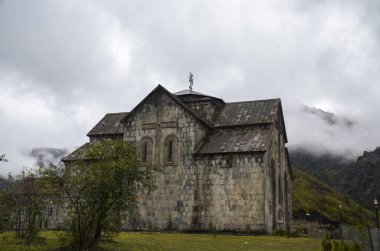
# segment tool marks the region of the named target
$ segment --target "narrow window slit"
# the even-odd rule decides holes
[[[171,140],[169,141],[168,150],[168,162],[172,162],[173,158],[173,141]]]
[[[144,142],[143,149],[143,161],[146,162],[147,162],[148,147],[148,143],[146,142]]]

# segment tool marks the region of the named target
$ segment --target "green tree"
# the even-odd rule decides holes
[[[1,192],[0,197],[1,206],[0,207],[1,217],[3,224],[2,224],[5,229],[15,229],[16,237],[24,239],[26,244],[31,244],[40,239],[38,236],[40,222],[46,200],[46,195],[42,181],[34,170],[23,170],[21,174],[15,176],[9,175],[4,188]]]
[[[9,216],[7,208],[7,203],[5,199],[6,195],[5,188],[7,185],[7,180],[0,176],[0,232],[6,230],[9,226]],[[6,159],[4,154],[1,154],[0,157],[0,162],[7,162],[7,159]]]
[[[9,179],[4,178],[0,176],[0,232],[8,230],[11,228],[11,220],[10,222],[12,209],[11,204],[8,197],[8,193]]]
[[[17,179],[16,177],[16,182],[11,193],[12,199],[14,203],[16,215],[16,236],[20,237],[25,239],[27,244],[31,244],[37,240],[39,228],[38,220],[41,219],[41,216],[44,209],[45,201],[45,193],[44,189],[43,182],[33,170],[23,171],[21,175]]]
[[[154,180],[155,168],[142,164],[139,152],[135,146],[123,141],[102,141],[93,144],[76,160],[65,165],[51,165],[43,170],[44,177],[52,184],[53,194],[62,195],[67,207],[68,230],[67,231],[66,239],[71,249],[80,250],[92,250],[97,246],[101,238],[102,232],[110,227],[110,221],[115,219],[115,214],[125,217],[136,212],[138,195],[153,188]]]

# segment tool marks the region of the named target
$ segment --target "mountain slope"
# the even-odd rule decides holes
[[[290,152],[290,158],[292,165],[299,167],[302,170],[315,176],[338,191],[349,196],[372,211],[372,205],[374,198],[380,199],[380,146],[371,152],[364,152],[363,155],[358,157],[356,161],[350,161],[343,157],[327,153],[322,155],[318,155],[299,149],[292,149]]]
[[[364,205],[369,209],[373,209],[373,204],[374,198],[380,199],[380,147],[371,152],[364,152],[363,155],[358,157],[357,161],[356,161],[349,165],[344,169],[338,172],[337,177],[339,177],[338,182],[333,186],[338,190],[343,192],[351,196],[355,200]]]
[[[347,196],[341,194],[322,182],[316,178],[293,166],[294,179],[292,187],[293,187],[293,215],[297,215],[301,210],[313,214],[321,215],[333,221],[339,221],[339,205],[342,205],[342,221],[351,225],[359,225],[364,226],[373,224],[372,216],[371,212],[351,199]]]

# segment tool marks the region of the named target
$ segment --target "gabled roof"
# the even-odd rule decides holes
[[[198,154],[229,153],[248,152],[263,152],[267,150],[267,147],[270,140],[270,131],[268,130],[257,128],[252,129],[242,130],[222,130],[214,132],[207,136],[205,138],[201,143],[197,153]]]
[[[284,118],[284,117],[282,108],[281,99],[279,103],[279,107],[278,111],[280,116],[281,122],[283,126],[283,130],[285,143],[288,143],[288,139],[287,136],[285,123]]]
[[[154,95],[160,91],[161,91],[166,94],[166,95],[183,109],[203,124],[208,127],[210,127],[210,126],[205,119],[204,119],[198,115],[187,106],[179,99],[173,94],[171,93],[162,86],[158,85],[155,89],[146,96],[137,106],[122,119],[120,123],[124,123],[127,119],[135,114],[144,103]]]
[[[119,122],[129,113],[125,112],[120,112],[122,113],[109,113],[104,116],[87,135],[88,136],[99,136],[106,135],[123,134],[123,125]]]
[[[267,100],[251,101],[226,103],[217,116],[214,121],[214,126],[218,127],[237,126],[244,125],[265,124],[274,122],[277,110],[280,103],[280,99],[271,99]]]
[[[196,154],[232,153],[247,152],[262,152],[266,151],[269,144],[270,136],[270,130],[265,129],[266,125],[274,123],[277,116],[283,125],[285,142],[287,142],[286,130],[282,112],[281,99],[275,99],[226,103],[220,99],[190,90],[181,91],[173,94],[159,84],[155,89],[148,94],[131,112],[115,113],[106,114],[87,135],[91,137],[102,136],[118,136],[111,138],[115,139],[123,134],[124,123],[132,116],[139,111],[144,104],[158,93],[164,94],[190,115],[210,129],[205,137],[197,147]],[[215,115],[209,122],[190,108],[192,102],[205,101],[217,102],[217,110]],[[94,142],[90,142],[83,145],[63,159],[62,161],[74,161],[72,160],[83,158],[86,150]]]
[[[76,160],[83,159],[86,151],[90,146],[93,142],[89,143],[86,143],[62,159],[62,162],[68,162]]]

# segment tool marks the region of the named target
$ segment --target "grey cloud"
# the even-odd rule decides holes
[[[89,1],[12,1],[0,1],[0,108],[2,118],[0,122],[0,153],[5,153],[9,161],[0,172],[5,172],[33,164],[34,160],[27,156],[31,149],[41,146],[72,149],[86,141],[85,135],[98,120],[107,112],[129,111],[159,83],[174,92],[188,87],[187,77],[191,70],[194,74],[194,89],[230,101],[272,98],[282,98],[290,146],[306,145],[310,147],[355,155],[378,146],[380,141],[377,131],[380,126],[380,119],[373,115],[378,113],[380,89],[376,83],[380,80],[379,4],[375,1],[239,1],[233,2],[225,0],[211,1]],[[349,128],[330,126],[318,117],[304,113],[299,109],[304,105],[331,112],[358,123]]]

